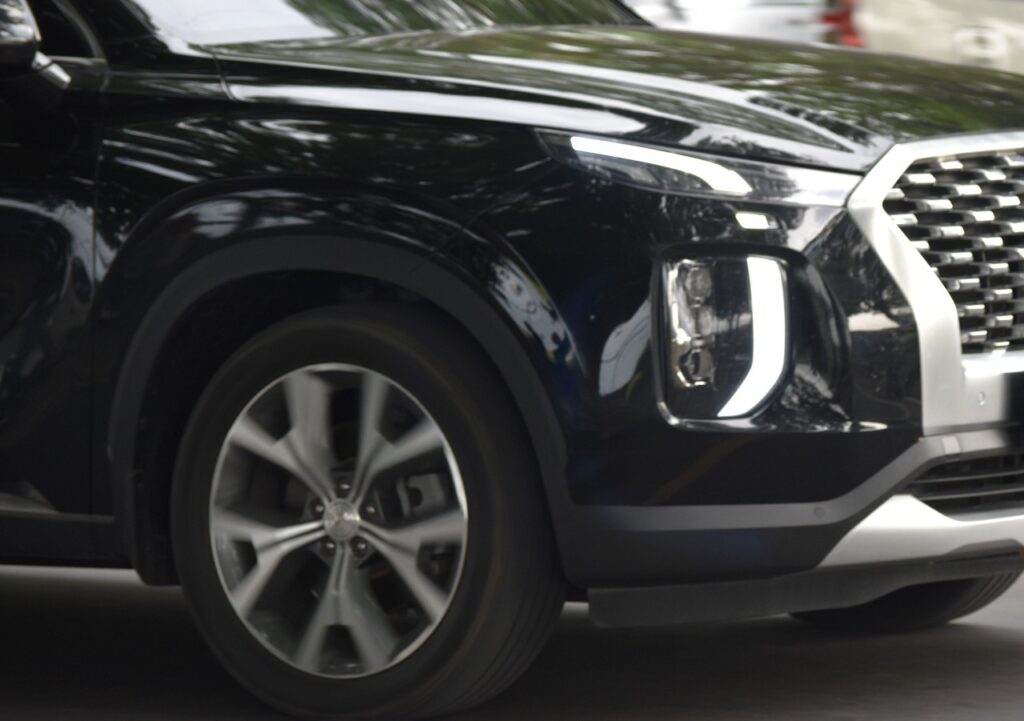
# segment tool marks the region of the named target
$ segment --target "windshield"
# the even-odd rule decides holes
[[[350,37],[437,30],[455,30],[511,25],[544,25],[621,24],[637,22],[636,18],[610,0],[126,0],[148,16],[155,25],[184,40],[200,44],[217,44],[310,38]]]

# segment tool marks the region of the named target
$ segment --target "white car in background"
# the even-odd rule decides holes
[[[744,36],[754,36],[794,42],[820,42],[826,39],[828,28],[825,23],[826,0],[622,0],[625,5],[654,25],[702,32]]]
[[[872,51],[900,53],[933,60],[961,63],[1009,71],[1024,72],[1024,0],[859,0],[854,9],[854,24],[864,46]]]

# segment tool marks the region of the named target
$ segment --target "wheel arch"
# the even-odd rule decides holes
[[[114,513],[127,553],[143,579],[151,583],[171,583],[176,579],[167,541],[156,537],[151,523],[157,499],[145,492],[146,477],[139,468],[140,423],[146,415],[147,395],[162,358],[190,311],[231,285],[287,272],[324,274],[370,280],[410,293],[455,323],[475,341],[507,387],[528,432],[545,485],[557,533],[556,507],[564,495],[565,439],[542,376],[512,324],[497,305],[486,298],[486,293],[443,265],[436,254],[426,258],[420,254],[376,242],[333,236],[264,237],[227,246],[197,261],[178,275],[157,297],[142,318],[124,357],[112,397],[105,449],[112,487]]]

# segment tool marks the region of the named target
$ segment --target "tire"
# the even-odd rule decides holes
[[[940,582],[907,587],[865,604],[853,607],[798,613],[794,617],[812,626],[828,630],[850,633],[889,633],[918,631],[936,627],[975,612],[992,603],[1005,593],[1019,579],[1020,573],[973,579]]]
[[[564,602],[565,589],[537,469],[525,431],[507,392],[473,345],[442,318],[416,308],[366,306],[321,310],[290,318],[260,334],[229,359],[207,386],[185,429],[175,469],[172,502],[172,543],[184,594],[203,636],[220,661],[248,690],[272,706],[295,716],[341,719],[414,719],[452,712],[482,702],[510,685],[540,652]],[[275,455],[245,434],[253,418],[280,449],[286,441],[306,459],[294,474],[265,459]],[[323,447],[304,438],[326,438],[335,459],[352,456],[329,476],[336,499],[320,496],[323,471]],[[422,427],[439,433],[444,443],[411,461],[400,459]],[[277,528],[316,527],[295,539],[295,549],[283,551]],[[297,430],[316,427],[315,418],[329,418],[330,436]],[[329,388],[326,406],[310,390]],[[377,408],[380,423],[362,423]]]

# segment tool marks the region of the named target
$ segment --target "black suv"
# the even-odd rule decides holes
[[[655,624],[786,613],[832,629],[901,630],[938,625],[995,599],[1024,568],[1024,206],[1024,81],[1014,76],[815,48],[656,31],[608,0],[0,0],[0,557],[7,562],[134,567],[148,584],[180,583],[208,644],[237,678],[266,701],[297,715],[390,719],[438,714],[480,702],[512,682],[539,651],[567,595],[586,599],[601,625]]]

